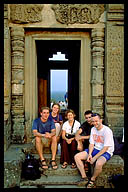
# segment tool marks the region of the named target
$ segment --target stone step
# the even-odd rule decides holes
[[[43,173],[49,176],[53,175],[60,176],[65,176],[63,175],[68,176],[72,176],[79,175],[79,172],[77,168],[72,169],[70,166],[72,165],[68,165],[66,169],[61,168],[61,164],[58,164],[58,169],[54,170],[50,167],[48,170],[44,170]]]
[[[51,160],[52,156],[52,154],[46,154],[45,152],[44,157],[46,160],[47,164],[49,164]],[[56,157],[56,162],[58,166],[60,163],[60,155],[57,154]],[[34,154],[30,153],[37,159],[39,159],[39,155],[38,154]]]
[[[20,184],[20,188],[24,187],[25,186],[36,186],[34,187],[38,186],[39,188],[39,186],[43,188],[43,187],[50,186],[48,187],[53,186],[57,186],[61,188],[63,184],[64,187],[65,186],[69,185],[71,186],[69,187],[74,186],[78,187],[77,183],[80,179],[81,178],[80,175],[77,175],[73,176],[69,175],[68,177],[63,175],[64,176],[61,176],[51,175],[47,177],[43,175],[42,174],[41,178],[34,181],[30,180],[22,180]],[[84,187],[85,189],[85,186],[81,186],[79,187]]]
[[[72,185],[44,185],[40,186],[42,185],[38,186],[40,185],[35,186],[37,185],[27,186],[23,185],[25,186],[20,186],[20,188],[41,188],[39,189],[44,188],[54,188],[52,189],[57,188],[62,188],[60,189],[69,188],[78,188],[76,189],[81,188],[86,188],[82,186]]]

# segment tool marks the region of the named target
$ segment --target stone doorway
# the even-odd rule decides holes
[[[68,101],[68,108],[70,108],[74,110],[76,115],[76,117],[79,121],[79,79],[80,51],[81,41],[79,40],[44,40],[40,41],[36,41],[37,53],[37,68],[38,88],[38,116],[40,111],[41,106],[49,106],[50,108],[50,97],[51,99],[50,90],[50,70],[53,69],[58,69],[62,70],[63,69],[67,69],[68,73]],[[49,57],[58,52],[56,51],[59,51],[67,55],[65,56],[69,59],[65,62],[66,61],[49,61]]]
[[[73,50],[74,50],[72,55],[77,55],[78,61],[74,56],[75,60],[71,59],[72,62],[66,67],[72,75],[71,80],[69,80],[69,92],[71,89],[69,108],[75,109],[76,114],[79,118],[79,121],[82,121],[84,111],[91,108],[91,61],[90,36],[90,32],[56,32],[26,32],[25,41],[25,48],[26,46],[25,53],[25,126],[26,132],[27,142],[31,141],[32,132],[31,129],[32,125],[32,121],[38,116],[38,89],[40,84],[37,83],[39,82],[38,75],[38,63],[41,58],[42,57],[38,55],[39,53],[38,49],[40,49],[38,44],[42,44],[42,53],[40,50],[41,55],[45,55],[45,51],[46,49],[44,41],[50,42],[57,41],[64,42],[68,42],[68,41],[72,42],[70,46],[66,44],[66,48],[69,47]],[[44,105],[49,105],[49,93],[48,88],[49,90],[48,83],[49,79],[44,78],[42,81],[43,89],[41,88],[45,93],[47,99],[43,99]],[[42,67],[43,74],[49,77],[45,71],[48,65],[47,62],[43,62],[44,67]],[[73,42],[78,42],[79,46],[77,46],[73,49]],[[74,87],[72,85],[73,80],[74,82],[75,80]],[[75,102],[72,98],[76,99],[77,102]],[[72,73],[71,72],[73,68],[74,72]],[[48,47],[52,47],[50,44]],[[77,95],[76,98],[73,95]],[[53,48],[55,49],[55,45]],[[78,55],[79,52],[79,57]],[[76,103],[76,107],[75,104]]]

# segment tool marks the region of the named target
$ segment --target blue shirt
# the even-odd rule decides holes
[[[53,120],[54,122],[55,123],[59,121],[63,121],[61,114],[59,114],[55,117],[52,116],[51,111],[50,114],[48,118],[49,120]]]
[[[46,133],[44,132],[48,132],[51,133],[51,130],[54,129],[55,129],[55,125],[53,121],[54,120],[49,120],[49,118],[46,122],[42,122],[40,118],[38,118],[34,120],[33,123],[32,130],[37,130],[39,133],[44,134]]]

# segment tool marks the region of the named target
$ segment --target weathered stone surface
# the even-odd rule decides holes
[[[18,107],[19,106],[23,106],[23,95],[19,96],[18,94],[18,96],[14,95],[12,97],[12,106],[14,106]]]
[[[103,116],[103,110],[104,96],[103,98],[104,92],[103,93],[104,85],[104,78],[103,80],[104,72],[104,63],[103,59],[104,53],[104,29],[92,29],[91,35],[92,45],[92,77],[91,81],[92,87],[92,110],[95,112],[97,112]]]
[[[105,43],[106,53],[105,58],[106,58],[105,62],[105,66],[107,73],[105,73],[106,82],[105,91],[106,96],[105,99],[106,123],[111,126],[111,127],[113,131],[115,136],[119,136],[121,137],[120,131],[119,130],[123,129],[124,125],[124,119],[123,121],[124,111],[124,103],[123,99],[124,95],[124,36],[123,17],[124,8],[123,4],[119,4],[113,5],[115,4],[109,4],[107,7],[107,12],[106,33],[106,45]],[[115,135],[116,132],[117,135]]]
[[[44,173],[49,176],[47,177],[43,176],[42,174],[41,178],[34,181],[30,181],[30,180],[26,181],[23,179],[21,179],[21,173],[22,163],[25,159],[25,155],[22,151],[22,149],[26,152],[30,152],[32,147],[32,144],[24,144],[18,145],[20,144],[14,145],[14,144],[9,147],[9,149],[4,154],[4,162],[5,166],[4,173],[4,186],[5,188],[9,188],[17,186],[21,187],[26,186],[26,188],[29,188],[29,186],[34,186],[41,185],[39,186],[56,185],[60,185],[58,184],[64,185],[68,185],[66,184],[73,185],[77,185],[78,179],[79,181],[81,177],[79,172],[77,168],[73,169],[71,169],[70,165],[65,169],[61,169],[60,159],[60,155],[56,155],[56,161],[58,165],[58,169],[54,170],[50,167],[49,169],[44,171]],[[124,162],[122,158],[117,155],[115,155],[103,166],[103,170],[102,172],[98,177],[96,181],[96,188],[100,187],[109,188],[110,188],[110,186],[108,182],[108,177],[114,174],[124,174]],[[49,163],[51,159],[51,154],[43,154],[46,159],[47,163]],[[38,154],[34,154],[35,158],[39,158]]]
[[[11,11],[10,16],[12,22],[17,23],[29,23],[33,22],[31,23],[40,22],[42,20],[41,13],[41,12],[43,8],[43,4],[11,4],[10,7]]]
[[[12,94],[14,95],[18,95],[23,94],[23,85],[19,84],[13,84],[12,87]]]
[[[11,142],[11,54],[10,37],[10,32],[8,24],[8,5],[6,4],[4,4],[4,150],[5,152],[8,148]]]
[[[107,15],[107,19],[109,22],[116,23],[120,23],[124,22],[124,4],[108,4],[108,9],[109,11]]]
[[[55,11],[56,19],[59,22],[65,24],[71,24],[78,23],[82,24],[87,23],[96,23],[98,22],[101,15],[104,11],[104,4],[54,4],[53,6],[52,4],[52,9]]]
[[[107,76],[109,76],[107,79],[107,86],[108,88],[107,95],[114,96],[122,96],[124,93],[123,69],[124,53],[123,33],[123,29],[122,27],[114,26],[108,26],[107,29],[108,45],[107,49],[108,59],[108,71]]]
[[[4,154],[4,188],[9,188],[13,187],[20,186],[21,177],[22,161],[23,161],[25,157],[23,153],[22,153],[20,149],[18,149],[18,145],[16,148],[10,147]]]
[[[18,80],[23,80],[24,78],[23,70],[21,69],[17,70],[13,70],[12,79],[13,80],[17,79]]]
[[[11,80],[12,86],[11,85],[12,91],[12,104],[11,108],[12,120],[12,141],[15,143],[24,143],[24,105],[23,99],[24,91],[24,29],[22,28],[15,27],[11,28],[11,35],[12,57],[12,82]]]

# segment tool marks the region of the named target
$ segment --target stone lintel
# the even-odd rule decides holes
[[[54,10],[56,19],[59,23],[66,24],[78,24],[78,23],[82,24],[86,23],[91,24],[91,23],[93,24],[98,23],[101,16],[104,11],[104,4],[54,4],[50,7]]]
[[[42,21],[42,17],[41,12],[43,8],[44,5],[42,4],[11,4],[10,7],[10,18],[13,23],[25,24],[26,23],[33,23]]]

